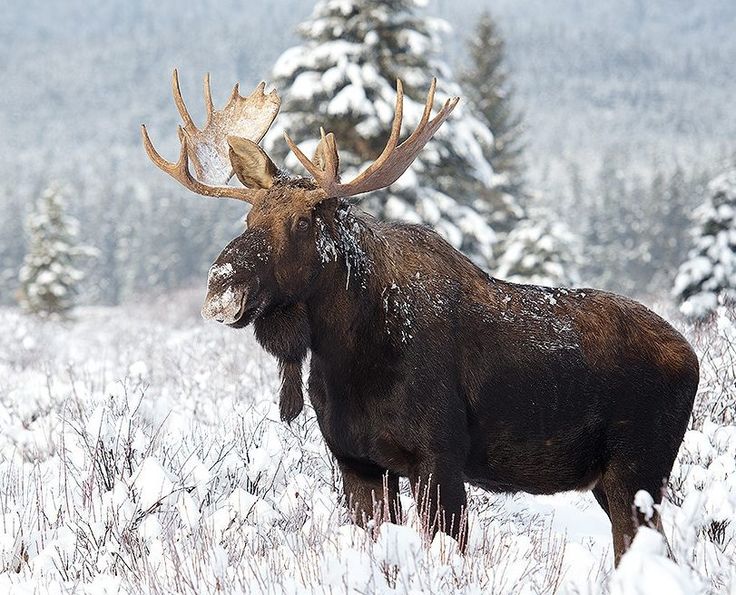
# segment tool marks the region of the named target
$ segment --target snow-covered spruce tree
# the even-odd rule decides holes
[[[403,134],[408,134],[419,121],[431,78],[436,75],[439,85],[435,109],[448,95],[463,95],[448,66],[439,59],[437,50],[442,47],[439,34],[448,27],[445,22],[417,14],[422,0],[323,0],[317,4],[310,18],[298,28],[304,44],[285,50],[273,68],[274,84],[284,98],[281,113],[265,142],[266,149],[296,172],[300,169],[297,160],[287,153],[282,133],[285,129],[307,155],[311,154],[316,146],[320,126],[335,133],[342,161],[343,178],[349,180],[379,155],[387,139],[394,113],[397,77],[403,81],[405,94]],[[454,245],[483,267],[491,266],[496,235],[490,223],[492,216],[483,197],[495,183],[493,173],[481,146],[493,144],[493,136],[487,126],[461,104],[400,180],[384,191],[374,193],[362,206],[380,217],[429,224]]]
[[[709,186],[710,199],[697,210],[696,215],[698,222],[695,231],[695,245],[689,256],[688,260],[681,265],[674,284],[673,293],[680,303],[680,309],[683,314],[692,319],[703,319],[716,310],[719,300],[732,303],[736,298],[736,168],[714,179]]]
[[[483,146],[485,154],[499,180],[497,184],[496,201],[504,198],[499,194],[504,191],[512,195],[518,195],[523,192],[525,175],[523,162],[522,117],[513,106],[513,91],[505,65],[505,43],[497,28],[495,21],[488,12],[483,12],[480,16],[471,37],[467,41],[468,66],[462,71],[461,82],[475,108],[493,132],[493,144]]]
[[[52,186],[43,192],[27,222],[28,239],[27,244],[28,250],[19,274],[20,286],[19,304],[25,311],[44,317],[63,316],[71,310],[77,285],[84,275],[74,267],[75,257],[81,253],[76,245],[77,221],[65,213],[65,205],[59,186]]]
[[[578,268],[580,263],[579,247],[577,239],[567,226],[547,210],[536,208],[531,210],[530,215],[519,221],[504,239],[503,252],[499,259],[496,274],[500,278],[516,282],[552,286],[570,286],[579,284]]]

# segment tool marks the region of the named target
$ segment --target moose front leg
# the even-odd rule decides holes
[[[466,510],[467,499],[464,483],[462,476],[453,470],[461,468],[454,465],[445,465],[441,466],[435,463],[426,464],[419,464],[410,477],[411,485],[422,525],[431,538],[440,530],[458,541],[461,551],[464,551],[467,542],[468,528]]]
[[[399,476],[392,472],[384,470],[376,466],[339,462],[343,478],[343,487],[349,509],[354,516],[355,522],[360,526],[365,528],[367,521],[378,518],[396,524],[401,518],[401,512],[399,495]]]

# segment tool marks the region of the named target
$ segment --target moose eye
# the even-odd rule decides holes
[[[309,228],[310,224],[310,221],[306,218],[300,218],[297,223],[296,227],[298,231],[302,232],[306,232]]]

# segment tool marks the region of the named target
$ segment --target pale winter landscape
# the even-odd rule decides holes
[[[247,332],[199,322],[200,292],[182,292],[164,299],[122,308],[84,308],[75,323],[40,323],[7,309],[1,312],[4,335],[0,356],[3,399],[0,477],[3,513],[0,538],[0,588],[3,592],[166,593],[242,592],[247,593],[554,593],[732,593],[736,587],[736,394],[736,316],[721,310],[715,326],[705,333],[688,333],[702,359],[702,379],[695,412],[671,479],[670,497],[661,514],[675,560],[668,559],[663,541],[653,530],[639,535],[617,571],[612,570],[609,522],[588,492],[552,496],[500,495],[471,490],[469,551],[460,557],[453,541],[442,534],[428,544],[414,518],[408,495],[405,525],[384,524],[368,532],[354,526],[341,499],[339,474],[323,443],[310,406],[289,426],[279,421],[277,367]]]
[[[11,1],[0,20],[0,72],[7,85],[0,97],[0,556],[0,593],[233,593],[704,594],[736,593],[736,146],[736,118],[733,113],[736,7],[731,0],[544,1],[540,0],[275,0],[196,0],[185,10],[175,0],[47,3]],[[154,168],[140,144],[139,125],[145,121],[163,157],[175,157],[177,115],[168,86],[174,66],[195,122],[202,122],[201,75],[211,71],[214,105],[221,108],[235,80],[245,96],[263,80],[282,97],[280,114],[261,144],[277,164],[300,176],[306,172],[282,138],[287,131],[309,156],[318,145],[320,125],[336,134],[345,181],[376,159],[391,128],[398,77],[405,89],[403,140],[418,122],[432,76],[438,77],[434,114],[449,96],[459,95],[460,104],[400,179],[355,201],[376,218],[426,225],[492,276],[521,283],[611,290],[639,300],[666,319],[690,342],[700,361],[700,381],[693,412],[660,506],[642,490],[631,504],[646,519],[615,569],[610,521],[589,491],[538,496],[488,492],[468,485],[468,549],[443,532],[432,537],[419,517],[407,478],[401,480],[402,519],[395,524],[380,516],[363,529],[356,525],[344,496],[341,471],[326,445],[309,397],[293,422],[282,422],[280,365],[258,344],[251,326],[238,331],[201,318],[209,265],[231,239],[242,232],[246,206],[197,197]],[[338,262],[338,245],[317,243],[321,263]],[[545,306],[553,318],[561,306],[549,293]],[[656,506],[663,532],[649,522]],[[305,396],[309,364],[302,363]]]

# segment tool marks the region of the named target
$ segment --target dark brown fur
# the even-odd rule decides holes
[[[304,304],[296,304],[279,308],[274,308],[254,321],[255,335],[261,346],[278,359],[282,383],[279,402],[281,419],[290,423],[299,415],[304,405],[302,389],[302,365],[308,353],[310,338],[309,327]]]
[[[461,536],[466,481],[490,490],[538,493],[591,489],[611,520],[617,562],[636,529],[631,509],[635,492],[644,488],[659,502],[688,421],[699,378],[698,361],[685,339],[655,313],[626,298],[590,289],[572,290],[520,285],[492,279],[428,228],[379,222],[337,200],[314,200],[315,186],[301,180],[276,184],[248,215],[249,229],[226,248],[217,263],[240,262],[248,274],[239,279],[244,302],[241,318],[231,326],[242,327],[255,319],[257,339],[283,362],[282,413],[287,420],[301,409],[301,384],[294,390],[307,349],[311,350],[309,395],[325,440],[343,472],[345,492],[360,518],[371,515],[387,487],[389,502],[396,503],[399,477],[409,477],[421,509],[434,529],[438,527]],[[269,246],[267,257],[252,246]]]

